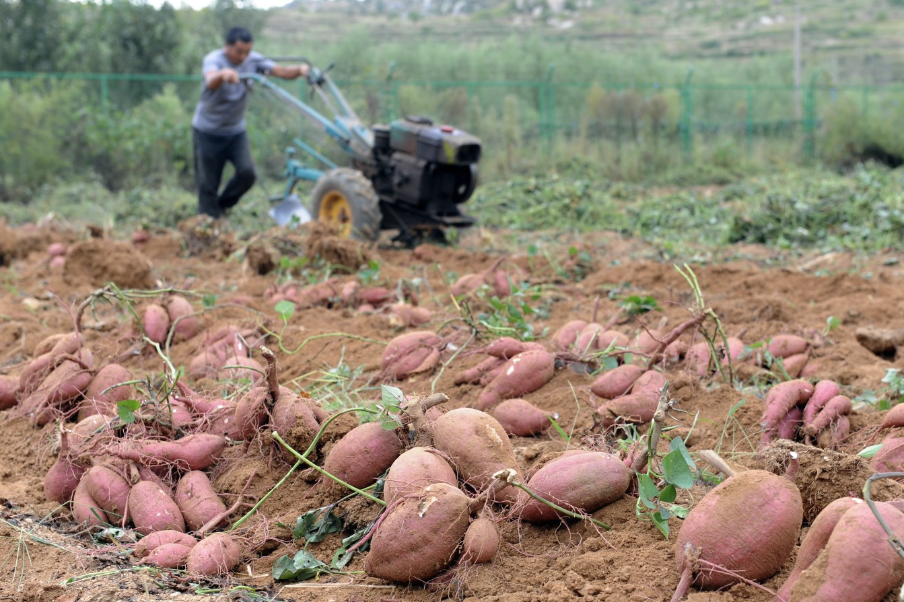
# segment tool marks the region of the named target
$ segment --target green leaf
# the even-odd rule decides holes
[[[644,473],[640,473],[638,477],[639,488],[638,488],[642,502],[650,509],[655,509],[656,505],[652,502],[659,494],[659,490],[648,474]]]
[[[837,328],[841,325],[841,320],[835,316],[831,316],[827,318],[827,323],[826,332],[830,332]]]
[[[727,418],[731,418],[736,412],[741,407],[746,403],[746,399],[743,399],[737,403],[730,409],[728,413]]]
[[[284,323],[287,323],[294,313],[296,306],[296,304],[288,300],[281,300],[276,304],[274,308]]]
[[[322,573],[329,572],[329,567],[305,550],[299,550],[292,559],[287,556],[280,557],[274,564],[272,568],[272,575],[274,579],[278,581],[287,580],[305,580],[313,578]]]
[[[681,437],[677,437],[670,442],[670,451],[679,450],[691,470],[696,470],[696,466]]]
[[[213,308],[215,306],[218,299],[218,295],[209,294],[202,297],[202,306],[207,309]]]
[[[548,416],[548,418],[551,423],[560,436],[567,442],[565,443],[570,442],[570,438],[556,421],[551,417],[553,416]]]
[[[666,539],[668,539],[670,530],[667,520],[662,517],[658,511],[652,515],[652,520],[654,524],[660,531]]]
[[[887,369],[886,373],[882,379],[881,382],[888,384],[892,383],[901,371],[898,369]]]
[[[677,496],[677,491],[675,485],[669,483],[662,491],[659,496],[659,500],[664,503],[670,503],[674,502]]]
[[[392,386],[382,385],[381,388],[381,401],[388,411],[397,413],[401,412],[401,406],[405,401],[405,396],[401,389]]]
[[[134,422],[135,418],[134,414],[140,407],[140,402],[137,400],[130,400],[117,401],[117,410],[120,420],[125,424],[130,424]]]
[[[342,530],[343,526],[342,520],[335,516],[329,509],[331,507],[325,507],[309,511],[298,518],[293,533],[295,540],[304,539],[308,543],[318,543],[324,540],[328,535]]]
[[[694,481],[693,476],[680,450],[675,450],[666,455],[662,460],[664,476],[667,482],[673,484],[682,489],[688,489],[692,487]]]
[[[602,363],[604,370],[608,371],[617,368],[619,364],[617,358],[613,356],[608,356],[603,359]]]
[[[666,506],[660,505],[658,505],[659,510],[658,513],[661,517],[663,520],[668,521],[671,515],[669,510]]]
[[[529,257],[535,257],[538,253],[539,251],[537,245],[533,244],[529,244],[527,248],[527,253]]]
[[[859,452],[857,455],[864,458],[869,459],[874,457],[883,446],[882,443],[869,446]]]
[[[358,550],[365,551],[369,548],[370,542],[367,542],[354,551],[348,551],[350,547],[359,542],[374,526],[375,522],[359,530],[342,540],[342,546],[335,552],[329,568],[336,570],[341,570],[350,562],[354,555]]]
[[[575,246],[571,246],[568,251],[569,258],[570,257],[572,257],[578,254],[578,250]]]
[[[683,519],[686,518],[689,513],[689,509],[683,506],[679,505],[670,505],[670,511],[676,516]]]

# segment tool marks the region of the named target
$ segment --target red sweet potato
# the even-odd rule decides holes
[[[217,494],[205,473],[198,471],[191,471],[181,477],[175,489],[175,499],[186,525],[190,531],[196,531],[212,519],[226,511],[226,507]]]
[[[794,567],[784,584],[778,592],[773,602],[789,602],[792,588],[799,578],[802,572],[812,564],[826,545],[837,524],[845,513],[854,506],[858,504],[864,504],[863,500],[850,497],[838,499],[832,502],[821,511],[812,524],[798,551]]]
[[[114,415],[116,411],[116,406],[118,402],[134,398],[134,389],[133,385],[115,386],[133,380],[133,376],[129,370],[117,364],[108,364],[100,369],[94,376],[84,394],[85,400],[80,404],[79,421],[96,414],[105,414]]]
[[[542,410],[522,399],[511,399],[504,401],[494,408],[493,415],[509,435],[524,437],[536,435],[545,431],[551,426],[550,418],[553,414]]]
[[[391,466],[402,451],[402,445],[395,431],[382,428],[380,423],[372,422],[359,425],[343,436],[329,452],[323,466],[324,470],[355,487],[362,488],[370,485]]]
[[[192,548],[178,543],[169,543],[156,547],[141,561],[146,564],[160,568],[169,568],[174,569],[183,567]]]
[[[52,244],[48,246],[47,250],[47,254],[51,257],[61,256],[65,255],[66,251],[66,246],[62,243],[57,242]]]
[[[466,563],[477,564],[491,561],[497,554],[500,543],[500,536],[495,523],[486,517],[480,517],[471,522],[465,534],[462,549],[461,560]]]
[[[899,587],[904,577],[904,561],[888,542],[888,537],[879,524],[870,508],[865,503],[856,505],[845,512],[834,528],[824,548],[810,566],[804,570],[791,590],[791,599],[798,602],[879,602],[894,588]],[[889,504],[877,502],[878,511],[894,534],[904,533],[904,514]]]
[[[768,350],[773,356],[781,358],[788,358],[792,356],[805,353],[809,347],[809,343],[804,339],[796,335],[784,334],[774,336],[769,342]]]
[[[245,393],[239,400],[235,409],[235,417],[236,425],[244,440],[250,440],[255,437],[267,419],[267,402],[270,397],[269,389],[265,386],[258,386]]]
[[[476,274],[472,273],[461,276],[453,285],[450,289],[451,294],[456,297],[470,293],[478,289],[484,282],[484,278],[483,274]]]
[[[749,470],[730,477],[704,496],[690,512],[681,527],[676,544],[676,558],[681,580],[672,602],[679,600],[689,588],[695,563],[688,562],[691,556],[699,555],[695,583],[704,589],[717,589],[739,582],[739,577],[755,581],[766,579],[775,574],[790,556],[797,542],[803,516],[803,507],[800,492],[790,480],[762,470]],[[722,567],[717,571],[707,570],[713,566]],[[755,507],[755,512],[743,511]]]
[[[778,438],[782,439],[795,440],[798,430],[802,425],[802,411],[800,407],[795,406],[783,417],[777,428],[777,434]]]
[[[405,498],[388,512],[372,538],[370,551],[365,559],[365,571],[372,577],[403,583],[427,580],[438,574],[450,564],[469,526],[469,498],[456,487],[443,483],[435,483],[423,488],[419,494]]]
[[[782,362],[782,366],[791,378],[799,378],[804,368],[809,360],[809,352],[786,357]],[[780,372],[776,364],[773,369],[773,372]]]
[[[382,367],[385,372],[397,380],[405,380],[412,375],[433,370],[439,358],[439,349],[442,341],[435,333],[427,331],[416,331],[398,336],[392,340],[384,351],[382,358]]]
[[[91,496],[87,489],[87,484],[81,480],[75,489],[72,498],[72,511],[75,522],[81,525],[86,525],[91,527],[110,523],[109,519],[96,501]]]
[[[163,545],[172,544],[178,544],[190,548],[197,544],[197,540],[192,536],[179,531],[167,530],[162,530],[150,534],[142,538],[133,550],[133,556],[140,558],[147,556],[153,550]]]
[[[113,522],[120,522],[126,510],[131,486],[127,480],[106,466],[94,466],[87,471],[82,478],[86,485],[88,492],[104,511]]]
[[[495,369],[500,367],[504,364],[506,360],[499,358],[490,356],[474,367],[459,373],[455,378],[454,385],[471,384],[476,384],[488,373]]]
[[[259,383],[264,377],[265,372],[263,367],[260,362],[252,358],[240,356],[231,360],[227,360],[226,365],[217,373],[217,380],[247,380],[254,384]],[[233,366],[243,366],[241,367],[231,367]]]
[[[126,442],[110,453],[125,459],[145,464],[150,467],[164,466],[171,464],[182,470],[203,470],[211,466],[219,458],[226,446],[226,440],[221,436],[205,433],[196,433],[174,441],[156,441]]]
[[[768,443],[782,419],[792,408],[807,401],[814,391],[814,387],[809,382],[801,380],[792,380],[775,385],[768,393],[765,402],[765,407],[760,426],[764,429],[763,442]]]
[[[41,340],[35,347],[32,352],[32,357],[36,358],[47,353],[51,352],[58,342],[70,335],[66,333],[52,334]]]
[[[0,410],[5,410],[15,406],[18,400],[17,398],[17,394],[19,386],[19,378],[12,376],[0,375]]]
[[[150,481],[140,481],[132,487],[128,500],[128,514],[135,526],[136,530],[144,535],[163,530],[185,531],[185,522],[177,504],[168,494],[155,483]]]
[[[428,308],[422,307],[417,307],[403,303],[392,304],[389,309],[390,317],[390,325],[394,327],[418,327],[430,321],[432,317],[432,313]]]
[[[241,559],[242,551],[241,547],[235,539],[228,533],[215,533],[203,539],[194,546],[188,556],[186,564],[189,573],[195,575],[223,575],[234,569]]]
[[[588,353],[598,349],[607,347],[601,344],[600,340],[605,332],[605,327],[597,323],[588,323],[582,328],[577,337],[573,346],[574,352],[580,355]]]
[[[652,329],[647,330],[641,330],[635,339],[634,346],[641,354],[649,355],[656,351],[659,346],[663,336],[658,330]]]
[[[321,427],[315,414],[313,401],[295,394],[281,394],[279,399],[272,409],[270,424],[273,430],[281,434],[287,433],[297,426],[302,424],[311,431],[311,439]]]
[[[502,469],[519,470],[514,454],[514,449],[503,427],[495,418],[481,411],[469,408],[458,408],[445,413],[436,420],[433,426],[434,446],[449,457],[461,480],[469,486],[479,491],[485,490],[492,482],[492,475]],[[524,498],[519,489],[507,487],[496,494],[496,501],[511,502]]]
[[[599,452],[587,452],[558,458],[544,465],[529,480],[528,487],[537,495],[566,509],[583,512],[588,514],[623,497],[631,484],[633,472],[624,462],[615,456]],[[561,515],[557,511],[537,500],[531,498],[521,511],[521,519],[531,522],[540,522],[554,520]]]
[[[221,346],[217,347],[208,347],[203,349],[191,360],[189,368],[189,376],[193,379],[197,380],[203,378],[215,378],[220,369],[226,364],[229,356],[228,350]]]
[[[625,394],[634,384],[644,372],[644,368],[630,364],[625,364],[604,373],[590,385],[590,390],[597,396],[604,399],[611,399]]]
[[[555,356],[543,350],[529,350],[514,357],[506,362],[501,368],[501,372],[481,393],[476,404],[478,408],[484,410],[492,407],[505,399],[521,397],[540,388],[553,378],[555,371]]]
[[[617,423],[645,424],[651,421],[658,406],[659,396],[647,392],[638,394],[634,393],[616,398],[600,406],[597,410],[601,417],[602,426],[609,427]]]
[[[157,304],[151,304],[146,307],[142,320],[145,335],[152,341],[162,345],[166,340],[170,326],[170,318],[166,309]]]
[[[82,464],[73,461],[69,454],[68,434],[64,432],[61,435],[61,443],[58,457],[56,461],[46,474],[44,482],[44,491],[46,499],[62,504],[71,499],[86,469]]]
[[[502,337],[493,341],[487,346],[486,351],[487,355],[503,359],[509,359],[520,353],[524,352],[527,348],[525,343],[511,337]]]
[[[20,393],[26,396],[32,393],[35,389],[53,369],[56,365],[54,355],[50,351],[34,358],[23,370],[19,377],[19,385],[18,389]]]
[[[805,425],[811,423],[816,416],[828,402],[832,398],[841,394],[840,387],[834,381],[822,380],[815,385],[813,392],[809,398],[804,409],[802,418]]]
[[[36,425],[42,426],[53,419],[55,415],[54,411],[57,407],[72,401],[79,397],[89,386],[93,376],[90,370],[83,368],[80,364],[70,360],[65,360],[58,365],[41,383],[34,392],[22,401],[21,407]],[[87,349],[83,349],[77,355],[85,365],[90,367],[93,362],[92,353]]]
[[[841,416],[849,415],[852,411],[852,402],[848,397],[841,395],[837,395],[827,402],[823,408],[811,422],[804,425],[803,432],[807,435],[812,436],[824,429]]]
[[[880,427],[880,430],[891,428],[896,428],[904,426],[904,404],[898,404],[887,412]]]
[[[433,483],[445,483],[457,487],[457,481],[454,470],[444,458],[432,448],[415,447],[400,455],[392,464],[384,482],[384,499],[389,507],[398,498],[418,492],[424,487]]]
[[[661,390],[665,383],[665,376],[660,372],[653,370],[648,370],[641,375],[635,382],[630,390],[630,394],[654,396],[658,400],[661,394]]]
[[[870,467],[877,472],[895,472],[904,470],[904,438],[886,437],[882,442],[882,448],[875,455],[870,462]]]
[[[190,302],[183,296],[178,294],[171,297],[167,302],[166,309],[171,326],[174,331],[173,340],[178,341],[187,340],[193,338],[200,330],[200,323],[197,317],[193,315],[194,310]]]
[[[841,443],[850,435],[850,421],[847,415],[842,415],[830,424],[830,426],[820,431],[817,437],[817,446],[824,448],[833,449],[838,448]]]
[[[588,323],[581,320],[575,320],[567,323],[557,330],[553,337],[553,341],[557,350],[562,351],[568,351],[576,342],[581,332]]]

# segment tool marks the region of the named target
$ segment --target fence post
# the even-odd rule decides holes
[[[806,111],[804,120],[805,144],[804,149],[806,160],[812,160],[815,158],[815,125],[816,121],[815,112],[815,88],[817,77],[819,72],[815,71],[812,76],[807,90]]]
[[[753,86],[747,86],[747,107],[745,127],[746,147],[748,156],[752,154],[753,125],[754,121],[753,116],[753,101],[754,97],[753,90]]]
[[[106,74],[101,74],[101,89],[102,111],[105,117],[108,115],[108,79]]]
[[[685,82],[682,88],[683,108],[682,122],[680,127],[683,146],[684,158],[686,163],[693,163],[693,136],[692,132],[693,118],[693,94],[691,84],[694,68],[692,65],[688,71]]]
[[[551,148],[555,133],[556,124],[555,123],[555,93],[552,81],[555,68],[555,63],[549,63],[543,90],[545,98],[544,104],[545,108],[545,113],[544,120],[546,124],[546,136],[547,144],[545,145],[547,154],[551,152]]]

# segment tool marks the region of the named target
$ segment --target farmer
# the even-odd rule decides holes
[[[252,50],[253,35],[246,28],[234,27],[226,34],[224,48],[212,51],[204,57],[202,66],[203,78],[202,92],[192,120],[196,179],[199,198],[199,212],[219,219],[254,185],[256,175],[246,132],[245,114],[249,91],[246,81],[240,80],[240,74],[255,73],[271,75],[285,79],[293,79],[308,75],[308,65],[280,66]],[[223,171],[227,160],[235,167],[235,174],[222,191],[219,191]]]

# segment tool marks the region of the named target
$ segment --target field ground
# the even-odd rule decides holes
[[[245,327],[262,325],[282,335],[266,341],[277,353],[282,384],[304,389],[331,409],[378,400],[382,346],[400,332],[387,316],[363,313],[349,308],[298,307],[285,323],[263,296],[273,284],[336,275],[390,286],[403,279],[417,287],[420,301],[434,316],[423,328],[438,329],[455,345],[442,352],[441,369],[398,384],[406,394],[448,393],[451,408],[473,405],[481,388],[452,384],[456,373],[477,363],[487,339],[475,339],[448,292],[454,277],[488,268],[501,254],[525,271],[531,286],[519,299],[537,311],[522,323],[495,312],[481,293],[470,300],[475,316],[483,311],[486,322],[534,332],[540,342],[570,319],[608,321],[630,295],[654,297],[661,309],[637,318],[653,326],[663,319],[670,329],[686,319],[693,292],[672,264],[691,263],[708,306],[720,317],[727,333],[750,343],[788,332],[823,344],[814,348],[815,377],[836,380],[855,402],[851,434],[840,446],[841,455],[820,459],[797,479],[810,517],[834,497],[860,491],[865,462],[853,455],[881,439],[876,428],[884,415],[872,405],[885,394],[884,376],[902,363],[901,352],[876,356],[857,341],[858,327],[899,328],[904,305],[899,296],[904,277],[901,251],[886,249],[865,256],[839,250],[792,251],[748,243],[709,248],[705,258],[664,254],[661,247],[610,230],[582,234],[479,230],[463,235],[456,248],[422,247],[415,252],[380,245],[368,250],[323,235],[272,231],[253,236],[212,235],[210,230],[155,230],[141,251],[103,239],[94,241],[102,260],[85,261],[71,255],[62,269],[49,267],[46,250],[51,241],[71,245],[88,236],[87,231],[50,219],[42,224],[0,230],[0,374],[19,374],[38,342],[48,335],[72,331],[71,309],[112,277],[125,289],[172,287],[192,291],[208,332],[229,324]],[[54,425],[35,429],[12,409],[0,415],[0,600],[79,602],[107,600],[202,600],[204,592],[229,600],[428,601],[446,597],[503,602],[563,602],[567,600],[668,600],[678,581],[673,546],[681,521],[673,519],[670,540],[634,514],[638,498],[628,495],[592,514],[614,528],[602,534],[579,522],[532,524],[499,520],[504,544],[494,562],[457,573],[445,590],[390,585],[362,574],[365,554],[357,554],[342,574],[283,585],[270,577],[274,561],[301,548],[287,527],[305,512],[334,502],[339,498],[304,472],[292,476],[239,531],[247,545],[243,561],[228,580],[198,582],[179,572],[134,570],[124,549],[128,542],[94,541],[43,495],[42,480],[53,461]],[[757,450],[764,393],[769,379],[755,370],[741,371],[737,389],[710,379],[699,381],[678,364],[668,372],[677,404],[667,421],[693,452],[711,448],[739,466],[770,466]],[[160,375],[165,368],[161,358],[136,340],[133,320],[120,304],[99,305],[84,318],[86,340],[99,364],[116,360],[138,375]],[[571,442],[604,449],[614,441],[601,436],[588,375],[562,367],[548,384],[524,398],[559,415],[558,424],[572,433]],[[216,489],[231,501],[255,470],[248,496],[258,500],[285,474],[289,465],[256,446],[233,445],[211,474]],[[566,440],[552,429],[537,437],[512,439],[522,471],[566,448]],[[691,593],[693,602],[765,602],[772,597],[761,589],[741,584],[723,592]],[[354,498],[335,509],[349,532],[371,523],[379,507]],[[199,336],[172,346],[173,365],[186,367],[203,343]],[[346,534],[334,533],[306,549],[328,564]],[[201,381],[195,388],[231,395],[245,385],[239,380]],[[313,247],[334,264],[331,269],[299,261],[294,254]],[[710,487],[700,479],[691,490],[681,491],[677,502],[691,507]],[[775,591],[793,566],[793,555],[764,588]],[[615,328],[629,336],[638,331],[638,320],[622,319]],[[272,255],[276,269],[262,275],[261,253]],[[137,271],[146,258],[153,266],[149,278]],[[538,240],[544,241],[542,254],[525,251]],[[335,264],[352,264],[348,276]]]

